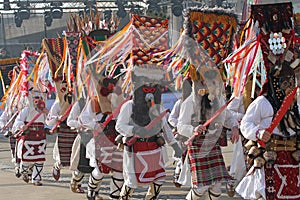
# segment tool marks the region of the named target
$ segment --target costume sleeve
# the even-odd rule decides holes
[[[224,126],[227,128],[231,129],[233,127],[238,127],[238,122],[237,120],[231,112],[226,108],[225,111],[225,117]]]
[[[170,145],[174,144],[176,141],[174,137],[174,135],[168,123],[167,124],[167,120],[165,116],[163,119],[162,117],[163,131],[163,136],[165,139],[167,144]]]
[[[70,128],[71,127],[78,129],[81,125],[78,120],[79,114],[80,116],[80,111],[79,102],[77,101],[73,106],[71,110],[67,119],[67,124]]]
[[[191,123],[192,121],[192,116],[194,112],[193,103],[192,101],[187,101],[190,99],[187,99],[182,103],[178,120],[177,128],[179,134],[184,136],[189,137],[193,135],[193,132],[194,128]]]
[[[251,103],[247,109],[246,113],[241,122],[241,124],[240,128],[243,135],[246,139],[257,141],[256,136],[257,131],[265,129],[269,126],[272,120],[273,114],[273,109],[271,105],[265,97],[258,97]]]
[[[0,128],[2,129],[6,123],[7,123],[9,119],[8,118],[8,113],[5,111],[1,114],[0,119]]]
[[[235,117],[239,122],[242,119],[245,113],[244,105],[243,104],[243,97],[240,97],[233,99],[231,103],[227,106],[227,109],[232,113],[233,117]]]
[[[60,116],[59,114],[60,110],[60,106],[58,101],[55,101],[50,110],[47,116],[45,123],[49,126],[55,126],[58,121],[58,117]]]
[[[133,134],[132,131],[134,126],[130,125],[130,123],[132,112],[132,100],[129,101],[122,105],[116,124],[116,130],[122,135],[126,137],[130,137],[134,135]]]
[[[182,100],[180,99],[178,100],[177,100],[168,118],[168,122],[172,125],[170,126],[177,127],[178,119],[180,111],[181,104]]]
[[[26,121],[28,114],[29,116],[29,111],[28,107],[26,107],[22,109],[18,115],[15,120],[12,128],[12,132],[14,133],[21,129],[21,127],[25,125],[25,121]]]
[[[79,117],[79,123],[83,124],[81,125],[91,130],[95,130],[95,127],[98,122],[96,114],[92,109],[92,104],[90,99],[87,106],[87,107],[83,110]]]

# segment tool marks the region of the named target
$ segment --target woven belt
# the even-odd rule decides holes
[[[30,127],[26,130],[31,131],[38,131],[43,130],[46,128],[42,127]]]
[[[155,142],[157,139],[157,135],[155,135],[149,138],[138,138],[136,142]]]

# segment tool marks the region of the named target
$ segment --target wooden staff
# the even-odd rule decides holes
[[[43,114],[43,111],[42,111],[38,113],[31,119],[31,121],[27,123],[24,127],[24,128],[14,135],[15,138],[19,137],[19,135],[20,137],[22,133],[29,128],[29,126],[35,122],[37,118],[38,118],[42,115],[40,114]]]
[[[70,113],[72,108],[74,104],[74,103],[70,105],[62,116],[61,119],[57,121],[56,125],[49,131],[52,135],[53,134],[60,124],[62,122],[67,118]]]
[[[0,131],[1,132],[3,132],[7,127],[11,125],[11,124],[15,119],[19,113],[19,111],[16,111],[14,114],[9,120],[2,128]]]
[[[169,112],[171,111],[168,109],[164,111],[161,114],[156,117],[146,126],[145,127],[146,130],[148,131],[155,125]],[[138,135],[134,135],[134,136],[127,141],[126,140],[126,145],[128,146],[132,146],[136,141],[139,137],[140,138]]]
[[[40,101],[37,106],[38,110],[42,110],[34,116],[31,120],[31,121],[28,122],[18,133],[14,134],[15,139],[16,138],[22,135],[23,132],[28,129],[30,125],[34,123],[41,115],[47,111],[47,109],[45,107],[45,103],[44,101]]]
[[[214,119],[222,113],[222,112],[229,104],[234,98],[231,99],[225,104],[217,110],[213,116],[202,125],[206,127],[214,120]],[[199,133],[194,133],[185,143],[185,144],[190,146],[191,144],[192,146],[192,142],[195,138],[195,137],[199,135]]]

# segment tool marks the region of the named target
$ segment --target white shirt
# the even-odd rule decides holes
[[[60,116],[61,107],[59,101],[55,101],[51,107],[50,111],[49,112],[46,120],[46,124],[49,126],[54,126],[56,125],[58,121],[58,117]]]
[[[93,110],[91,100],[89,100],[87,105],[85,109],[83,110],[78,118],[80,123],[86,128],[90,130],[95,130],[95,128],[98,122],[100,122],[103,116],[103,114],[101,113],[97,113],[93,112]]]
[[[180,111],[180,108],[183,101],[181,97],[180,99],[178,99],[175,103],[173,108],[168,118],[168,122],[172,125],[170,126],[177,127],[178,119]]]
[[[7,123],[9,119],[9,115],[8,115],[7,111],[3,111],[3,112],[0,117],[0,128],[2,129],[6,123]]]
[[[80,114],[80,108],[78,100],[73,106],[68,116],[67,121],[67,125],[70,127],[77,129],[81,127],[81,123],[78,120],[78,118]]]
[[[243,135],[247,139],[256,141],[257,140],[256,135],[257,131],[262,130],[263,130],[269,127],[272,121],[274,113],[274,110],[272,106],[268,100],[263,96],[259,96],[251,103],[247,109],[246,113],[242,119],[240,128]],[[280,130],[276,127],[273,131],[274,134],[283,136],[283,134],[279,131]],[[291,129],[288,129],[289,133],[290,132],[291,136],[295,134]]]
[[[239,96],[241,97],[235,97],[232,101],[227,107],[227,108],[238,121],[240,121],[243,117],[245,113],[245,110],[243,100],[243,96]]]
[[[181,106],[180,113],[178,120],[178,124],[177,126],[179,134],[184,136],[186,137],[190,137],[192,136],[194,132],[194,128],[195,128],[192,124],[192,118],[195,111],[195,104],[193,100],[193,95],[195,94],[192,94],[183,102]],[[223,125],[228,128],[231,128],[235,126],[238,126],[238,122],[237,121],[228,110],[229,109],[226,109],[222,112],[224,112],[225,120]],[[209,118],[212,116],[208,116]]]
[[[25,122],[30,122],[32,118],[34,118],[39,112],[32,108],[31,109],[28,107],[24,107],[20,112],[16,118],[12,128],[12,132],[15,133],[16,131],[21,129],[21,127],[25,125]],[[45,122],[45,114],[41,114],[35,121],[36,122],[46,123]]]

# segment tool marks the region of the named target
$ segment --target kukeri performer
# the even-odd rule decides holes
[[[115,129],[116,117],[115,115],[105,128],[103,124],[110,116],[117,106],[124,100],[122,95],[121,88],[117,85],[118,79],[109,78],[101,75],[97,83],[97,96],[90,99],[87,104],[86,107],[79,117],[83,127],[94,133],[93,138],[87,143],[86,150],[86,156],[89,160],[89,164],[93,169],[89,178],[87,198],[90,200],[99,199],[106,199],[99,194],[99,188],[104,175],[112,173],[110,184],[110,188],[109,199],[119,199],[121,189],[124,181],[122,171],[123,173],[123,168],[122,164],[123,160],[123,153],[117,149],[117,146],[115,140],[119,134]]]
[[[32,173],[31,178],[31,182],[36,186],[42,186],[42,172],[45,160],[46,160],[46,142],[45,121],[48,111],[45,105],[46,94],[38,90],[31,88],[29,91],[28,101],[28,105],[23,108],[17,116],[13,125],[12,131],[14,135],[18,140],[18,145],[17,152],[18,156],[21,160],[21,172],[23,176],[23,180],[28,183],[29,181],[29,171],[30,165],[33,165]]]
[[[246,35],[253,35],[253,39],[258,42],[261,51],[252,57],[260,57],[259,61],[256,65],[263,63],[262,73],[266,77],[266,81],[263,86],[260,95],[249,106],[241,122],[240,128],[244,137],[253,142],[246,158],[252,167],[236,188],[236,192],[246,199],[265,199],[269,200],[290,199],[300,199],[300,140],[299,133],[300,117],[295,95],[297,90],[295,76],[295,71],[299,71],[299,60],[296,59],[295,44],[295,36],[293,12],[293,6],[291,2],[286,2],[275,4],[260,4],[251,6],[251,14],[248,23],[249,31]]]
[[[197,72],[195,73],[195,77],[192,77],[193,83],[193,92],[181,105],[180,115],[178,119],[178,133],[183,136],[190,138],[195,134],[197,135],[189,145],[188,143],[188,152],[183,165],[182,169],[184,172],[180,174],[179,180],[182,180],[183,184],[187,185],[191,184],[191,189],[185,198],[188,200],[199,200],[205,194],[206,198],[214,200],[219,198],[221,194],[221,184],[227,182],[232,179],[228,173],[224,162],[220,146],[218,142],[223,126],[231,129],[231,141],[234,142],[239,138],[238,123],[226,108],[212,121],[210,123],[208,127],[202,125],[213,116],[218,109],[216,109],[224,104],[224,99],[222,95],[223,83],[221,80],[218,69],[208,68],[203,67],[201,73]],[[217,84],[211,84],[215,82]]]
[[[268,74],[268,82],[265,86],[261,96],[254,100],[249,106],[241,122],[241,131],[245,138],[254,141],[252,146],[248,153],[248,157],[251,162],[252,166],[247,174],[236,188],[236,190],[244,199],[256,199],[260,198],[267,199],[300,199],[300,165],[300,146],[299,126],[300,121],[298,108],[296,100],[291,103],[287,112],[272,133],[267,130],[273,120],[274,116],[283,104],[283,98],[291,92],[295,86],[295,74],[293,70],[287,63],[283,63],[279,68],[280,72],[276,70]],[[265,148],[257,145],[256,141],[262,141],[266,143]]]
[[[56,89],[56,99],[51,108],[47,117],[46,122],[47,126],[56,126],[58,122],[60,126],[56,129],[57,135],[56,141],[53,150],[53,158],[55,161],[53,168],[52,175],[55,180],[59,180],[60,176],[60,171],[61,167],[65,167],[70,166],[70,161],[72,146],[75,139],[77,135],[77,131],[69,127],[66,122],[67,117],[62,121],[67,113],[65,112],[69,109],[73,102],[73,96],[71,88],[69,88],[68,83],[63,78],[63,76],[59,76],[54,80]]]
[[[19,113],[19,111],[17,107],[9,109],[7,107],[3,112],[0,117],[0,129],[3,130],[3,135],[9,139],[11,153],[12,159],[12,163],[14,164],[15,168],[15,175],[18,179],[21,175],[20,170],[20,158],[17,157],[17,139],[13,136],[12,131],[12,127],[15,120],[15,119]]]
[[[227,193],[229,197],[233,197],[235,194],[235,188],[236,186],[245,175],[247,170],[246,161],[246,157],[245,155],[247,150],[244,146],[245,143],[247,143],[247,140],[240,134],[239,138],[237,142],[233,144],[233,151],[232,158],[233,158],[230,164],[229,174],[233,177],[234,180],[228,182],[226,186]],[[239,97],[235,97],[227,107],[227,108],[236,119],[239,123],[240,122],[245,113],[244,98],[243,96]]]
[[[163,71],[157,67],[142,68],[137,67],[133,69],[131,76],[133,87],[133,99],[125,103],[122,107],[117,121],[116,128],[119,133],[127,140],[124,150],[123,166],[124,184],[121,192],[120,199],[131,199],[134,189],[141,186],[149,186],[148,190],[145,197],[146,200],[157,199],[166,176],[165,163],[163,156],[163,150],[162,146],[167,142],[174,150],[174,157],[178,158],[182,156],[182,151],[174,137],[171,129],[168,124],[165,116],[153,125],[148,131],[145,127],[153,120],[163,112],[161,98],[161,87],[163,79]],[[134,142],[130,142],[134,138],[135,138]]]

